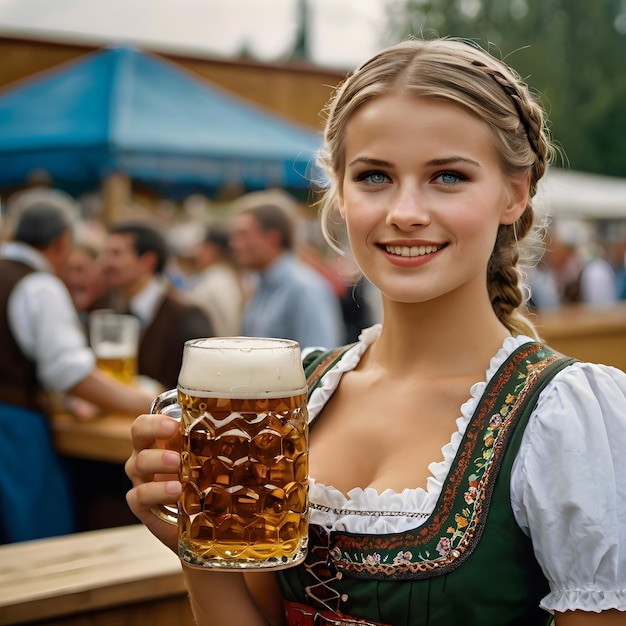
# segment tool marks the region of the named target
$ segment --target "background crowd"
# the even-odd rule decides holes
[[[33,189],[13,197],[3,229],[0,256],[0,332],[8,349],[0,360],[0,425],[5,436],[2,440],[1,494],[5,505],[0,523],[0,542],[4,543],[134,522],[124,500],[129,485],[120,466],[100,462],[57,458],[50,430],[50,415],[57,409],[71,410],[78,419],[94,419],[104,410],[136,415],[147,411],[155,390],[175,387],[185,341],[196,337],[245,335],[282,337],[298,341],[302,347],[332,346],[355,340],[360,328],[370,325],[376,318],[356,279],[336,258],[330,259],[301,237],[299,205],[283,192],[259,192],[242,197],[231,206],[227,219],[209,221],[202,219],[188,220],[177,227],[139,212],[107,226],[97,220],[82,218],[80,208],[69,196],[51,189]],[[131,385],[120,383],[99,370],[89,342],[89,314],[104,308],[139,318],[141,329],[137,358],[138,383]],[[29,491],[22,489],[24,473],[20,451],[29,437],[40,453],[28,470]],[[55,512],[45,519],[35,513],[44,506]]]

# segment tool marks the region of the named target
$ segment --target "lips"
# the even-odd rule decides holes
[[[436,252],[444,247],[444,245],[418,245],[412,246],[390,245],[385,245],[386,251],[390,254],[403,257],[415,257],[424,256]]]

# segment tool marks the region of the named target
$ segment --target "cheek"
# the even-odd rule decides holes
[[[372,227],[372,225],[364,213],[349,213],[344,218],[346,232],[351,246],[354,249],[365,245]]]

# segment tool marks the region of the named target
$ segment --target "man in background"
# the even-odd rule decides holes
[[[152,398],[145,392],[123,384],[97,369],[94,354],[88,346],[69,293],[57,274],[63,266],[70,251],[76,208],[53,194],[40,194],[22,197],[14,215],[14,227],[9,240],[0,250],[0,415],[0,544],[71,533],[75,527],[69,480],[53,445],[49,424],[54,394],[67,393],[108,411],[138,414],[148,410]]]
[[[194,248],[194,258],[196,271],[188,278],[185,292],[189,299],[203,309],[211,321],[216,336],[238,336],[241,332],[241,320],[243,308],[243,295],[241,279],[232,261],[229,243],[229,231],[225,225],[214,223],[204,226],[203,238]]]
[[[268,192],[254,192],[236,201],[230,241],[235,260],[241,267],[255,272],[258,278],[256,289],[244,312],[242,324],[242,334],[246,336],[274,337],[295,340],[303,347],[333,347],[345,342],[345,330],[339,300],[326,280],[316,271],[298,260],[294,254],[295,240],[294,205],[281,196]]]
[[[142,328],[138,356],[138,374],[152,378],[168,389],[176,386],[185,342],[190,339],[213,336],[214,332],[209,319],[199,307],[188,302],[163,274],[168,260],[167,243],[162,233],[144,219],[116,223],[109,228],[102,256],[102,269],[105,282],[119,301],[117,308],[139,318]]]

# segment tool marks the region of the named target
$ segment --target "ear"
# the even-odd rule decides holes
[[[269,243],[272,248],[277,248],[277,249],[282,247],[280,241],[280,232],[275,228],[271,228],[265,231],[265,240]]]
[[[155,274],[157,265],[157,256],[153,251],[148,251],[139,257],[140,264],[148,274]]]
[[[527,206],[530,190],[530,171],[527,170],[523,172],[509,177],[507,186],[508,192],[508,198],[506,206],[502,213],[500,223],[503,224],[513,224],[523,213]]]

